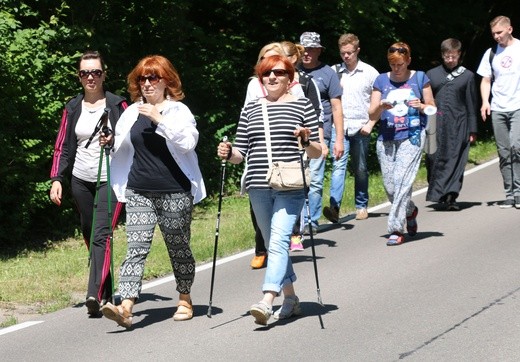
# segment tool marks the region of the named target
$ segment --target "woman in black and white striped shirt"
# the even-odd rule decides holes
[[[294,77],[294,66],[286,57],[275,55],[264,59],[255,68],[257,76],[261,79],[267,93],[266,97],[250,102],[243,108],[238,126],[235,143],[223,142],[218,145],[218,156],[237,165],[247,157],[248,167],[246,185],[252,206],[263,235],[269,246],[269,259],[262,289],[264,293],[263,299],[250,308],[257,324],[266,325],[271,314],[274,298],[283,291],[285,297],[282,307],[273,315],[277,319],[287,318],[293,315],[301,314],[301,309],[292,284],[296,279],[289,256],[289,245],[292,228],[303,206],[305,197],[303,189],[287,191],[280,191],[270,188],[266,179],[269,164],[266,143],[266,132],[270,132],[272,162],[281,161],[300,161],[298,137],[309,158],[318,158],[321,154],[321,147],[318,141],[318,119],[312,103],[306,98],[298,98],[288,92],[289,86]],[[262,109],[262,104],[266,102],[269,131],[265,129]]]

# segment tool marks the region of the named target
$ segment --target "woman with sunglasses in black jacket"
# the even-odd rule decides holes
[[[104,90],[103,84],[106,76],[104,60],[98,51],[86,51],[81,57],[78,64],[78,78],[84,90],[66,104],[55,144],[52,167],[50,174],[51,181],[50,200],[60,207],[63,196],[63,182],[70,181],[71,190],[81,221],[81,230],[87,247],[90,253],[90,271],[86,298],[86,304],[89,316],[100,316],[100,307],[112,297],[112,283],[110,271],[110,232],[108,216],[108,191],[106,165],[104,161],[100,174],[101,179],[95,224],[93,228],[93,215],[94,203],[101,151],[98,140],[99,134],[93,133],[101,118],[108,117],[107,127],[114,129],[117,121],[128,105],[124,98]],[[114,226],[120,214],[121,206],[112,194],[112,226]]]

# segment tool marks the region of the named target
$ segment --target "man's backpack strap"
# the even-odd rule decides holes
[[[491,82],[494,82],[494,74],[493,69],[492,62],[496,54],[497,49],[498,45],[499,44],[495,44],[492,48],[491,46],[489,57],[489,61],[491,70]]]
[[[312,83],[311,81],[312,77],[309,75],[303,72],[300,72],[299,75],[299,82],[301,86],[305,96],[307,97],[309,93],[309,87],[310,87]]]

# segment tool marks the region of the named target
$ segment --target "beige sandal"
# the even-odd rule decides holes
[[[116,322],[119,325],[126,328],[131,328],[132,324],[132,319],[133,315],[129,312],[125,310],[120,306],[117,307],[110,303],[106,303],[101,309],[101,311],[105,317]]]
[[[177,305],[177,309],[173,316],[174,321],[183,321],[188,320],[193,318],[193,307],[191,301],[189,303],[183,300],[180,300]]]

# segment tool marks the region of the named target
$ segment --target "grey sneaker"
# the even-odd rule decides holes
[[[255,304],[251,306],[250,310],[250,314],[255,318],[255,323],[261,325],[267,325],[267,322],[272,314],[272,307],[268,306],[265,302],[261,301],[260,302]]]
[[[515,201],[516,200],[510,199],[506,199],[500,206],[501,209],[505,209],[512,208],[514,205],[516,208]]]
[[[297,296],[292,297],[286,297],[283,302],[282,307],[275,312],[273,317],[277,320],[281,319],[285,319],[289,318],[293,316],[297,316],[302,314],[302,310]]]
[[[520,196],[515,196],[514,199],[514,205],[516,209],[520,209]]]
[[[304,230],[303,234],[306,235],[310,235],[309,228],[308,224],[306,224],[304,228]],[[312,235],[316,235],[317,233],[317,227],[313,226],[312,227]]]

